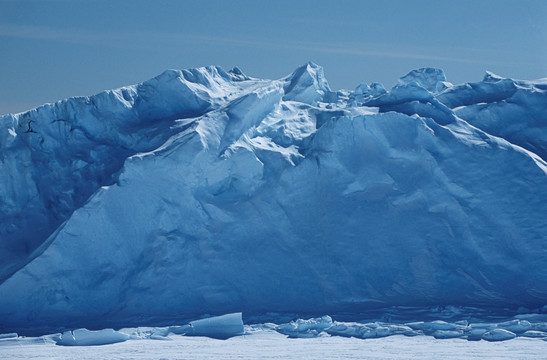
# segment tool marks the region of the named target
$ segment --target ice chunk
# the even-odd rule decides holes
[[[3,334],[0,334],[0,339],[4,339],[17,338],[18,336],[18,334],[16,333],[7,333]]]
[[[474,328],[470,327],[470,328],[466,330],[466,336],[467,340],[473,341],[477,341],[482,339],[483,336],[488,330],[484,328]]]
[[[354,337],[358,337],[360,333],[361,326],[360,326],[356,324],[351,324],[341,323],[335,322],[331,327],[326,330],[327,333],[334,336]]]
[[[318,336],[322,331],[327,329],[332,326],[332,320],[330,316],[324,316],[320,318],[314,318],[306,320],[300,319],[293,321],[289,323],[280,325],[277,327],[277,331],[284,334],[290,336],[288,337],[300,338],[304,337],[305,338]]]
[[[184,325],[182,326],[173,326],[169,327],[169,331],[174,334],[184,335],[189,334],[190,334],[194,331],[193,330],[191,325]]]
[[[170,327],[165,327],[163,328],[156,328],[152,329],[148,338],[155,340],[167,340],[170,333],[172,332]]]
[[[302,332],[310,330],[324,330],[332,325],[332,320],[330,316],[327,315],[320,318],[314,318],[306,320],[300,319],[284,325],[280,325],[278,329],[281,331],[295,331]]]
[[[516,337],[516,334],[507,330],[503,329],[493,329],[483,334],[482,339],[489,341],[503,341],[512,339]]]
[[[386,337],[392,335],[392,331],[391,331],[390,327],[375,323],[371,323],[373,324],[367,324],[360,329],[359,333],[359,337],[364,338],[375,338]]]
[[[395,335],[413,336],[422,334],[421,332],[415,331],[405,325],[392,324],[378,323],[379,322],[365,324],[353,323],[335,322],[332,326],[324,331],[333,336],[355,337],[360,338],[377,338]]]
[[[190,322],[191,332],[185,334],[185,335],[204,336],[221,339],[225,339],[244,334],[244,328],[242,318],[242,313],[232,313],[230,314],[197,320]]]
[[[529,330],[519,335],[523,337],[536,338],[547,338],[547,332],[535,330]]]
[[[461,337],[465,333],[461,330],[435,330],[431,335],[436,338],[439,339],[446,339],[457,338]]]
[[[517,334],[522,333],[533,328],[530,322],[526,320],[522,320],[516,319],[498,324],[498,327],[509,331]]]
[[[411,328],[416,330],[420,330],[424,331],[429,332],[440,330],[452,330],[461,329],[463,325],[454,324],[450,323],[440,320],[436,320],[431,322],[420,322],[408,323],[407,325]]]
[[[95,331],[84,329],[79,329],[71,331],[65,331],[57,342],[57,345],[70,346],[82,346],[103,345],[123,342],[129,339],[129,335],[110,329],[106,329]]]

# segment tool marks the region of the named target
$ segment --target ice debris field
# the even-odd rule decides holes
[[[458,338],[473,341],[485,340],[492,342],[510,340],[519,337],[547,341],[547,315],[521,315],[512,320],[500,322],[470,322],[463,320],[453,322],[441,320],[398,323],[381,321],[369,322],[352,322],[334,321],[327,315],[320,318],[299,319],[283,324],[265,323],[249,325],[243,325],[242,312],[195,320],[181,326],[124,328],[117,330],[109,329],[95,330],[81,329],[69,330],[59,333],[33,337],[20,336],[16,333],[0,334],[0,350],[5,346],[38,343],[53,343],[64,346],[87,346],[112,344],[132,340],[150,339],[155,340],[166,340],[174,336],[197,336],[221,339],[253,334],[263,331],[273,331],[291,338],[311,338],[327,336],[335,336],[371,339],[399,335],[410,336],[429,336],[439,339],[449,339]]]
[[[87,97],[71,98],[25,112],[0,116],[0,334],[0,345],[37,340],[64,345],[91,345],[183,335],[201,335],[221,338],[268,330],[294,338],[332,336],[371,338],[399,335],[495,341],[522,337],[545,343],[547,325],[547,80],[522,81],[487,73],[482,81],[452,85],[441,70],[428,68],[411,71],[390,91],[377,83],[358,85],[354,91],[330,89],[321,67],[309,62],[281,80],[252,79],[236,67],[227,72],[218,67],[168,71],[149,81]],[[444,318],[438,308],[459,309],[456,317]],[[230,314],[203,321],[204,314]]]

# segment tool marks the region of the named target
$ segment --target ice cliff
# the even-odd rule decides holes
[[[0,332],[59,326],[103,327],[152,322],[157,319],[243,311],[247,314],[278,313],[355,313],[374,307],[444,305],[536,308],[547,304],[547,80],[525,81],[502,78],[488,72],[483,81],[453,86],[439,69],[412,70],[389,92],[380,84],[361,84],[353,91],[331,91],[321,67],[309,62],[281,80],[252,79],[236,68],[228,72],[216,67],[168,71],[142,84],[48,104],[21,114],[0,116]]]

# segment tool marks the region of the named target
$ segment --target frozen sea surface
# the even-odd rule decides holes
[[[169,336],[167,340],[152,340],[148,339],[101,346],[83,347],[62,347],[50,342],[39,342],[22,345],[15,342],[0,347],[0,356],[4,359],[131,359],[379,359],[534,359],[545,359],[547,352],[547,341],[519,338],[502,342],[491,342],[483,341],[471,342],[460,339],[450,339],[440,340],[425,336],[407,337],[402,335],[368,340],[330,336],[304,339],[290,339],[272,330],[264,330],[247,335],[221,340],[203,337]]]

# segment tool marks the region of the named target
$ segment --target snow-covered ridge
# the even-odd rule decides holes
[[[207,313],[244,312],[257,315],[268,311],[318,313],[359,312],[368,307],[442,304],[539,308],[547,303],[546,265],[547,201],[547,90],[545,81],[519,81],[488,74],[482,82],[453,86],[439,69],[421,69],[410,72],[389,92],[379,84],[361,84],[353,91],[331,91],[320,67],[310,62],[281,80],[252,79],[236,68],[229,72],[213,67],[178,71],[170,70],[147,82],[82,98],[73,98],[0,119],[0,303],[1,331],[29,328],[31,318],[34,325],[75,327],[147,323],[176,314],[180,319]]]

